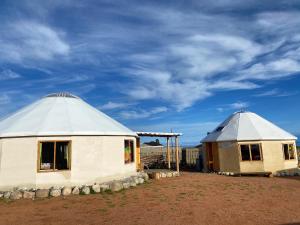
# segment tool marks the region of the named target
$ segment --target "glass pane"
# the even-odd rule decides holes
[[[288,148],[288,144],[283,144],[284,156],[285,160],[289,160],[289,155]]]
[[[130,163],[131,159],[130,152],[130,147],[129,142],[130,141],[126,140],[124,142],[124,159],[125,163]]]
[[[53,169],[54,167],[54,142],[43,142],[42,144],[41,142],[40,157],[40,170],[46,170]]]
[[[130,143],[130,148],[131,154],[130,152],[131,157],[129,158],[131,158],[131,162],[134,162],[134,141],[131,140]]]
[[[241,152],[242,160],[245,161],[250,160],[250,156],[249,145],[243,145],[239,146],[241,147]]]
[[[55,169],[60,170],[64,170],[69,169],[69,142],[56,142],[56,162]]]
[[[254,145],[250,145],[251,149],[252,160],[261,160],[260,149],[259,144],[252,144]]]
[[[293,144],[289,144],[289,153],[290,159],[295,159],[294,150],[294,145]]]

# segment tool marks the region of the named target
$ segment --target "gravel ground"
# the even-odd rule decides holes
[[[0,224],[7,225],[37,224],[50,225],[71,224],[75,225],[88,224],[111,224],[116,225],[121,224],[136,225],[147,224],[151,225],[168,224],[210,224],[214,225],[245,224],[300,224],[300,177],[275,178],[253,177],[229,177],[212,174],[191,173],[185,172],[179,177],[169,178],[150,182],[131,189],[111,194],[107,193],[84,196],[76,196],[60,197],[33,201],[24,199],[13,202],[0,201]]]

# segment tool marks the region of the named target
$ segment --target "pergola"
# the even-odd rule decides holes
[[[182,133],[172,133],[154,132],[136,132],[139,137],[159,137],[166,138],[167,144],[167,153],[168,169],[171,169],[170,144],[170,138],[175,138],[176,159],[176,169],[179,174],[179,136],[182,136]]]

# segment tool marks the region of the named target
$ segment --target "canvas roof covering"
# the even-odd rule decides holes
[[[291,134],[280,128],[269,121],[252,112],[236,112],[230,116],[223,122],[212,132],[207,135],[201,142],[210,142],[233,141],[242,141],[265,140],[296,140],[297,138]]]
[[[67,93],[58,93],[49,95],[37,101],[9,116],[1,120],[0,121],[0,138],[7,137],[41,136],[53,136],[76,135],[123,135],[136,136],[136,133],[121,124],[90,105],[78,97]]]

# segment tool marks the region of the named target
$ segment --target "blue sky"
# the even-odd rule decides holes
[[[136,131],[172,131],[185,133],[181,142],[188,144],[198,143],[203,136],[233,112],[243,108],[257,113],[296,135],[300,134],[299,106],[300,89],[300,1],[285,1],[235,1],[231,0],[215,1],[121,1],[73,1],[66,0],[40,1],[35,0],[21,1],[0,1],[0,118],[32,102],[49,93],[67,91],[79,96],[94,106]]]

